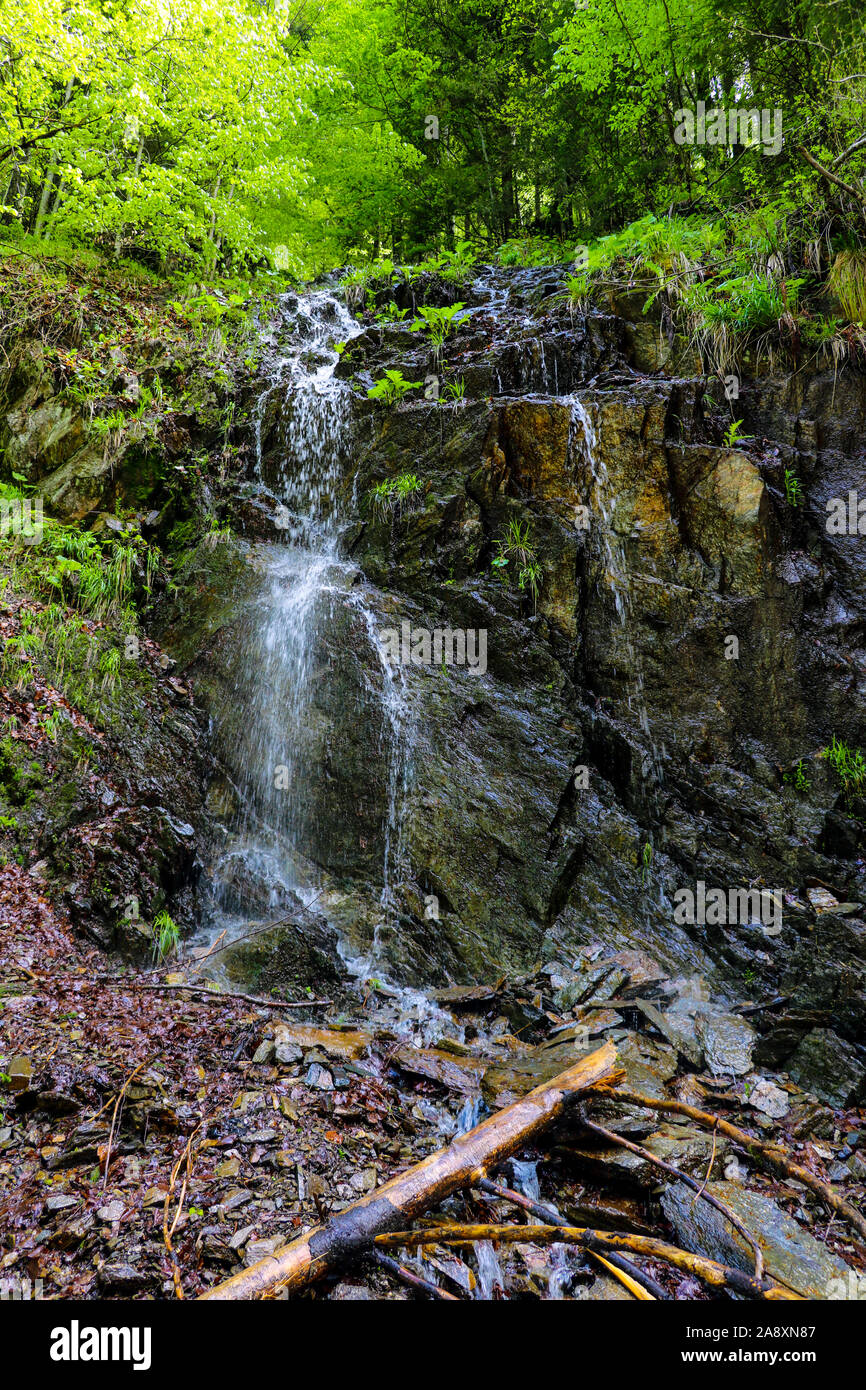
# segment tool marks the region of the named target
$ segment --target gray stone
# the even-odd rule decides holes
[[[843,1108],[856,1103],[863,1096],[866,1068],[860,1055],[853,1046],[842,1040],[829,1029],[813,1029],[802,1040],[787,1062],[786,1069],[794,1081],[805,1090],[837,1108]]]
[[[281,1236],[249,1240],[244,1251],[244,1264],[248,1267],[265,1258],[275,1253],[285,1241]]]
[[[139,1270],[130,1264],[123,1262],[110,1262],[101,1266],[98,1275],[98,1281],[103,1291],[128,1295],[139,1290],[149,1283],[152,1276],[145,1271]]]
[[[715,1075],[744,1075],[751,1069],[756,1032],[747,1021],[739,1016],[720,1012],[699,1010],[695,1015],[696,1034],[703,1048],[707,1067]]]
[[[700,1068],[703,1064],[703,1051],[697,1038],[693,1012],[686,1009],[677,1010],[673,1008],[663,1012],[649,1001],[638,998],[634,1002],[643,1014],[684,1057],[694,1066]]]
[[[46,1209],[50,1212],[56,1212],[73,1208],[79,1205],[79,1199],[69,1195],[61,1194],[56,1194],[48,1197],[46,1201]]]
[[[319,1063],[314,1062],[309,1068],[304,1079],[307,1085],[319,1089],[329,1091],[334,1089],[334,1082],[332,1074]]]
[[[758,1241],[763,1253],[767,1274],[785,1283],[806,1298],[825,1299],[832,1280],[846,1277],[850,1271],[845,1262],[820,1243],[768,1197],[737,1184],[724,1181],[709,1183],[709,1191],[728,1205]],[[674,1230],[677,1244],[688,1250],[748,1272],[754,1269],[753,1255],[747,1244],[721,1215],[681,1182],[667,1188],[662,1198],[662,1206]]]
[[[781,1119],[788,1113],[790,1106],[790,1100],[788,1094],[769,1079],[763,1077],[754,1079],[754,1084],[748,1086],[747,1099],[749,1105],[774,1119]]]
[[[97,1209],[97,1215],[99,1219],[109,1224],[113,1224],[119,1221],[124,1214],[126,1207],[124,1203],[120,1200],[112,1200],[107,1204]]]

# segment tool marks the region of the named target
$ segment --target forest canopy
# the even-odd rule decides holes
[[[539,239],[587,243],[646,215],[715,218],[762,208],[801,224],[802,234],[857,248],[866,226],[866,43],[859,0],[486,0],[220,0],[80,0],[1,0],[0,5],[0,213],[6,242],[65,244],[135,261],[159,274],[230,274],[267,266],[303,277],[346,262],[412,259],[463,245],[479,249]],[[715,111],[740,112],[741,120],[712,120]]]

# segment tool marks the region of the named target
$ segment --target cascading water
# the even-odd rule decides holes
[[[370,589],[340,539],[358,511],[357,471],[352,458],[352,389],[334,372],[340,358],[333,341],[353,338],[361,328],[332,294],[318,291],[284,300],[278,354],[253,413],[258,495],[270,493],[281,543],[251,543],[248,557],[256,569],[256,597],[233,634],[227,664],[229,698],[217,701],[222,758],[231,782],[234,803],[221,819],[223,839],[205,881],[205,938],[242,936],[249,921],[274,921],[298,899],[322,912],[342,934],[344,960],[354,974],[388,980],[389,927],[398,919],[397,886],[405,876],[402,829],[410,782],[412,730],[407,669],[390,661],[379,635],[383,622],[382,596]],[[640,668],[632,645],[627,564],[613,528],[614,500],[589,407],[576,397],[557,394],[556,358],[538,354],[539,384],[572,409],[572,450],[582,449],[590,476],[600,541],[631,678],[631,694],[648,744],[643,769],[651,795],[658,784],[661,764],[649,730]],[[353,860],[344,874],[332,842],[346,799],[364,799],[374,782],[375,850],[360,872]],[[386,1004],[398,1033],[429,1043],[450,1024],[422,993],[394,988]],[[356,761],[344,771],[342,804],[334,791],[333,761],[357,754],[354,727],[364,720],[366,758],[376,763],[375,780]],[[482,276],[474,288],[494,322],[507,306],[508,291]],[[333,905],[343,883],[362,883],[363,907]],[[350,679],[339,688],[332,680],[334,663],[348,655],[353,664]],[[355,827],[353,844],[370,843],[365,829]]]
[[[653,738],[645,701],[643,672],[632,641],[630,630],[631,606],[628,565],[623,545],[618,544],[614,523],[615,500],[603,455],[598,446],[597,431],[589,410],[582,400],[575,396],[571,400],[570,454],[577,448],[582,452],[591,476],[593,488],[593,509],[600,522],[595,529],[600,537],[605,565],[605,576],[613,598],[629,668],[632,673],[633,689],[627,698],[630,710],[634,701],[640,726],[649,743],[642,765],[642,771],[654,798],[663,781],[662,758]]]
[[[360,327],[334,297],[323,291],[285,304],[281,353],[254,408],[257,486],[267,486],[278,500],[274,521],[284,543],[254,546],[249,558],[260,583],[233,658],[233,697],[224,719],[231,745],[231,770],[238,804],[222,850],[205,881],[208,938],[224,932],[228,941],[241,934],[248,919],[273,917],[293,893],[309,905],[323,890],[314,866],[320,827],[310,785],[322,770],[317,695],[328,671],[322,652],[338,619],[352,613],[363,640],[369,643],[377,679],[361,664],[362,698],[380,705],[387,802],[384,816],[381,906],[384,919],[393,911],[393,877],[401,862],[401,810],[408,783],[409,724],[404,675],[388,661],[357,568],[340,555],[341,492],[351,461],[350,388],[334,375],[339,355],[332,343],[356,336]],[[350,963],[361,973],[375,962],[379,924],[368,957]]]

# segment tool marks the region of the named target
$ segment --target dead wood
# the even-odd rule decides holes
[[[833,1210],[842,1216],[866,1240],[866,1218],[828,1185],[804,1167],[794,1162],[780,1145],[765,1143],[723,1119],[681,1102],[668,1100],[657,1100],[638,1093],[617,1088],[613,1095],[619,1100],[668,1113],[681,1114],[701,1125],[717,1130],[746,1150],[755,1160],[764,1163],[776,1172],[803,1184],[817,1194]]]
[[[185,992],[212,1002],[239,1001],[262,1007],[273,1009],[300,1009],[330,1005],[331,1000],[323,999],[311,999],[296,1001],[283,1001],[258,997],[240,993],[210,990],[203,986],[184,984],[171,985],[165,984],[148,984],[132,981],[118,981],[112,977],[107,977],[107,981],[120,986],[125,989],[134,989],[155,992],[176,993]]]
[[[252,1298],[277,1289],[295,1290],[305,1286],[370,1245],[377,1234],[401,1227],[455,1191],[483,1177],[487,1168],[499,1163],[524,1146],[564,1110],[569,1100],[602,1081],[609,1081],[616,1075],[616,1051],[609,1041],[564,1072],[492,1116],[441,1150],[394,1178],[324,1224],[306,1233],[284,1248],[203,1294],[204,1299],[230,1300]]]
[[[482,1225],[453,1225],[378,1234],[374,1238],[376,1244],[385,1248],[415,1247],[428,1244],[460,1246],[486,1240],[503,1243],[551,1244],[570,1243],[606,1253],[609,1249],[622,1250],[663,1260],[717,1288],[724,1288],[757,1299],[803,1301],[800,1295],[765,1277],[759,1281],[744,1272],[683,1250],[651,1237],[600,1231],[589,1228],[551,1225],[536,1226]]]
[[[602,1137],[609,1143],[619,1145],[682,1182],[697,1193],[697,1197],[715,1208],[745,1240],[753,1252],[755,1280],[760,1281],[763,1276],[763,1255],[758,1241],[726,1203],[705,1190],[707,1183],[699,1184],[696,1180],[673,1165],[662,1160],[645,1148],[610,1130],[586,1118],[582,1117],[584,1127]]]

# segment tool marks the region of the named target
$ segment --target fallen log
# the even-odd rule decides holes
[[[417,1248],[423,1245],[464,1246],[487,1240],[500,1243],[552,1244],[572,1243],[592,1251],[624,1250],[662,1260],[716,1288],[725,1288],[756,1299],[802,1301],[801,1296],[766,1276],[759,1280],[752,1275],[704,1257],[693,1254],[651,1237],[594,1230],[590,1228],[552,1225],[517,1225],[465,1224],[384,1233],[374,1236],[375,1245],[382,1248]]]
[[[485,1175],[486,1168],[501,1162],[526,1144],[563,1111],[569,1101],[592,1086],[611,1081],[616,1073],[616,1051],[609,1041],[564,1072],[492,1116],[441,1150],[389,1181],[328,1221],[303,1235],[279,1251],[204,1293],[201,1299],[232,1300],[253,1298],[266,1293],[302,1288],[371,1245],[376,1234],[402,1228],[417,1215]]]

